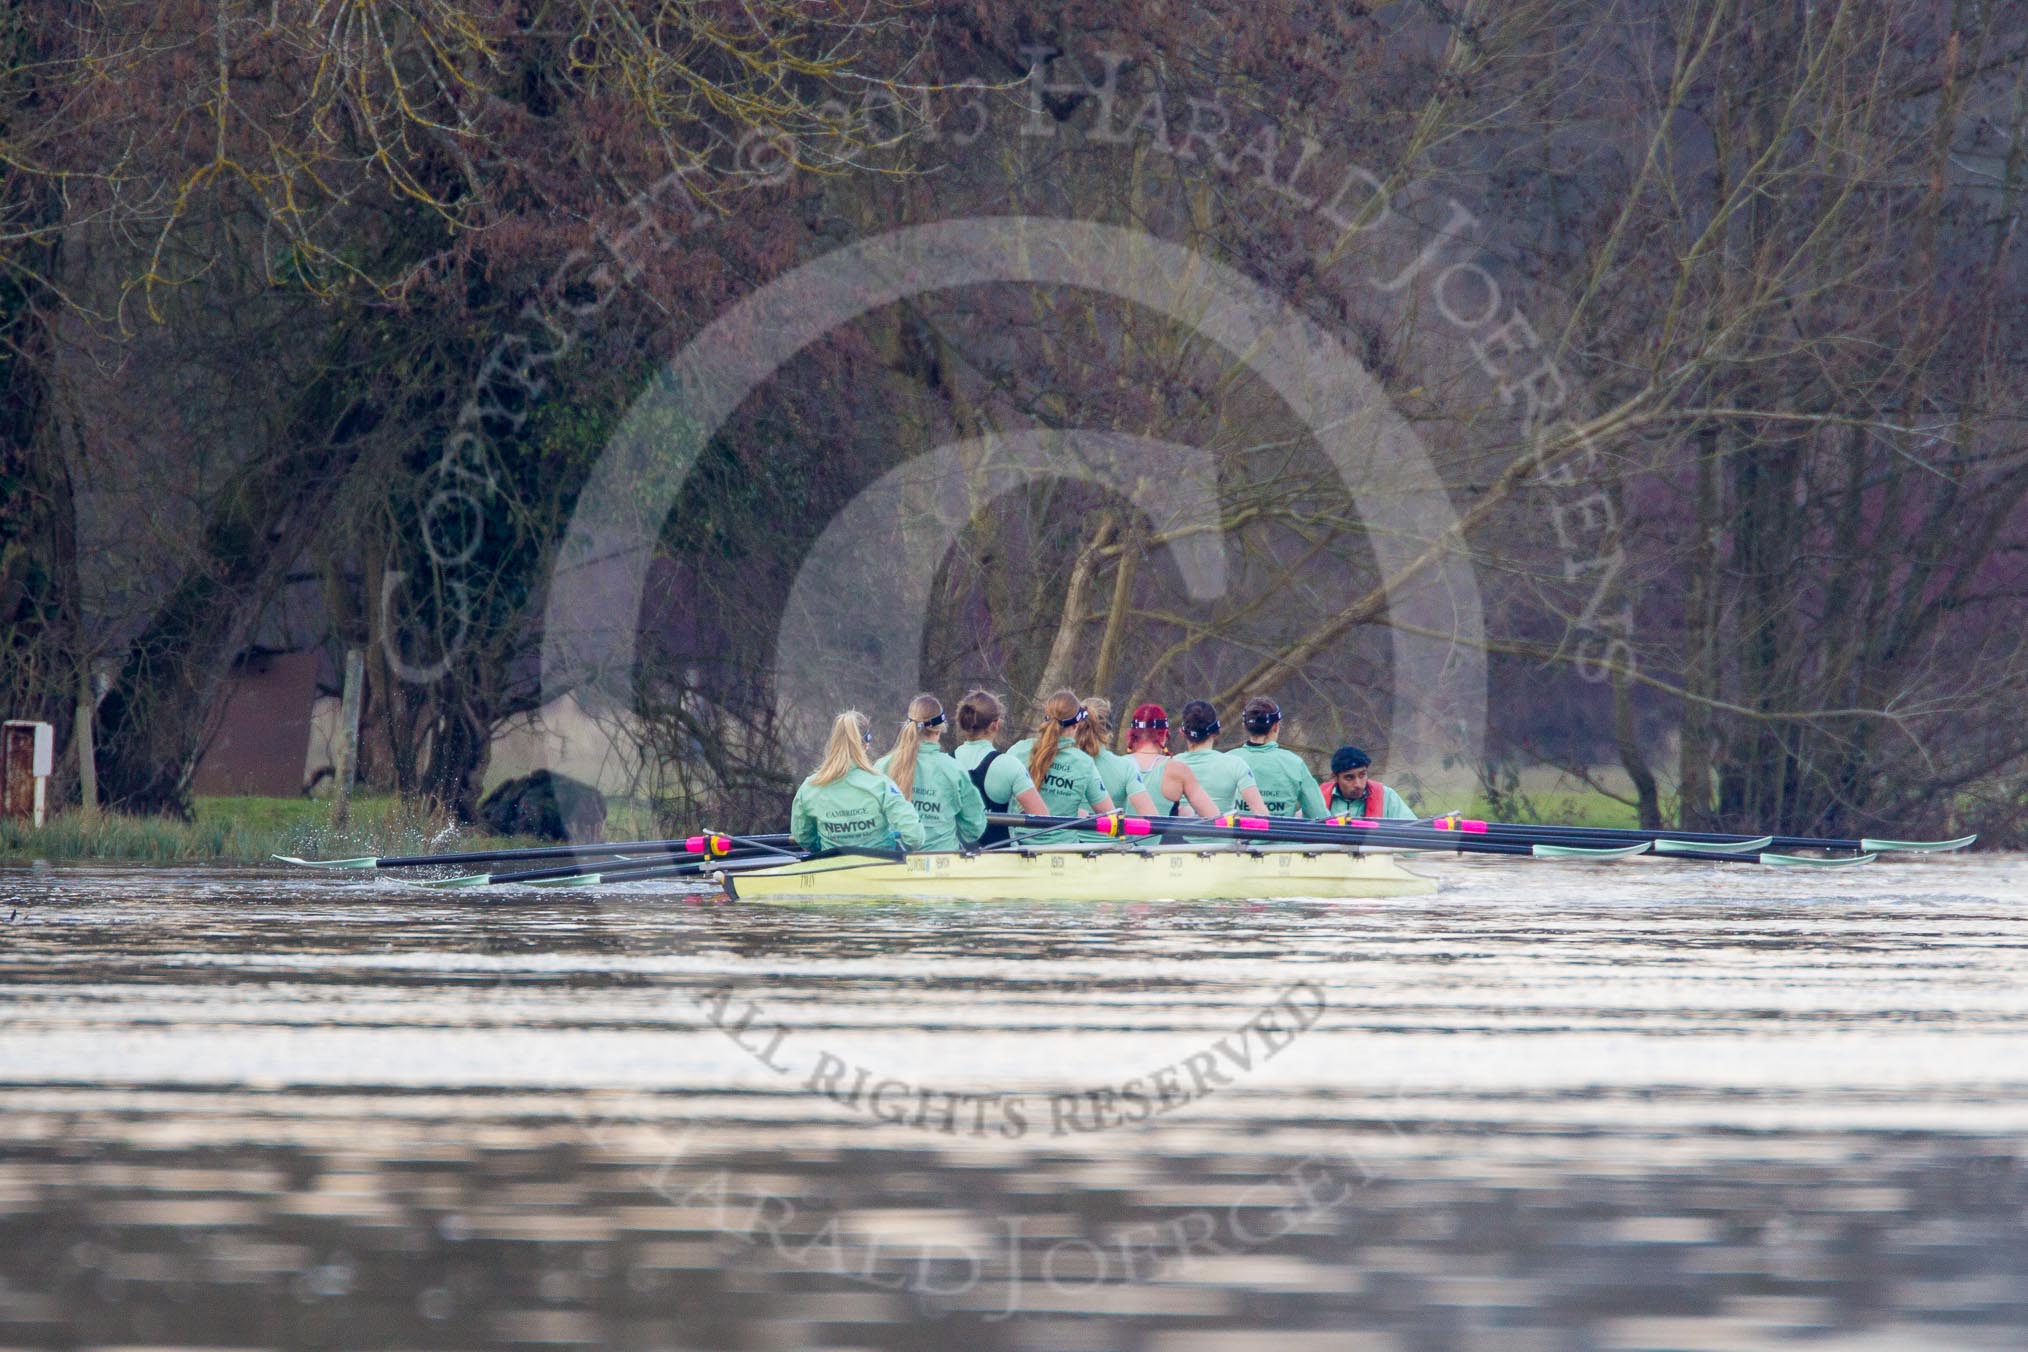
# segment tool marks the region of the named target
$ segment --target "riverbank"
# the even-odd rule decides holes
[[[40,831],[14,821],[0,822],[0,860],[263,863],[274,855],[393,854],[464,848],[483,848],[538,843],[531,840],[494,837],[476,829],[456,827],[443,812],[391,796],[355,798],[344,830],[331,828],[331,802],[305,798],[201,797],[194,800],[192,819],[105,813],[89,815],[73,810],[54,815]]]
[[[502,847],[541,843],[530,839],[497,837],[471,827],[459,828],[443,813],[389,795],[354,798],[348,826],[340,832],[330,827],[331,803],[326,799],[244,796],[195,798],[191,820],[109,813],[88,816],[74,809],[55,814],[39,832],[19,822],[0,821],[0,861],[122,861],[142,863],[267,863],[276,854],[301,856],[378,855]],[[1637,824],[1631,808],[1602,793],[1545,784],[1521,801],[1500,806],[1525,808],[1523,819],[1558,824],[1627,827]],[[633,839],[656,834],[652,814],[641,803],[615,799],[608,803],[607,839]],[[1477,817],[1498,816],[1482,794],[1444,796],[1440,809],[1433,794],[1418,794],[1420,811],[1453,810]]]

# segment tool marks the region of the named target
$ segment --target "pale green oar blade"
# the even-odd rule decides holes
[[[525,885],[540,888],[561,888],[599,885],[603,876],[598,873],[587,873],[568,877],[533,881]]]
[[[438,890],[476,887],[487,884],[490,880],[491,874],[476,874],[442,879],[420,880],[414,884],[419,887]]]
[[[1641,853],[1649,848],[1649,843],[1645,841],[1626,846],[1614,847],[1579,847],[1537,843],[1532,846],[1532,856],[1540,858],[1592,859],[1597,860],[1621,858]]]
[[[1774,836],[1764,836],[1760,838],[1734,842],[1712,843],[1659,839],[1653,842],[1653,851],[1658,854],[1703,852],[1748,854],[1763,851],[1773,843]]]
[[[375,857],[368,857],[328,860],[311,860],[287,856],[277,855],[270,856],[275,860],[294,865],[315,868],[338,869],[365,869],[375,867],[379,860]]]
[[[1873,838],[1861,839],[1861,850],[1872,852],[1942,852],[1963,849],[1974,843],[1979,837],[1975,834],[1949,841],[1909,841]]]
[[[1847,868],[1872,862],[1877,856],[1871,852],[1842,857],[1813,857],[1771,853],[1762,853],[1759,857],[1759,862],[1764,865],[1779,868],[1802,868],[1806,869]]]

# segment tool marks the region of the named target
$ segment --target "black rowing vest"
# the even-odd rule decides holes
[[[985,804],[988,814],[1006,813],[1010,803],[1005,800],[994,800],[986,793],[985,782],[988,771],[997,760],[1007,752],[995,749],[968,773]],[[1009,839],[1009,831],[1005,826],[988,825],[977,843],[981,847],[1001,842]]]

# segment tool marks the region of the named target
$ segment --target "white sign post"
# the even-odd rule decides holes
[[[27,818],[37,830],[44,824],[47,807],[47,781],[54,770],[54,728],[44,721],[11,720],[0,725],[0,817]]]

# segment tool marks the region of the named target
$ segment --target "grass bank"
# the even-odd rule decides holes
[[[445,816],[391,796],[354,799],[348,826],[340,832],[330,828],[330,802],[298,798],[216,797],[195,799],[191,821],[108,813],[88,816],[75,810],[57,814],[39,832],[20,822],[0,821],[0,860],[265,863],[275,854],[302,856],[378,855],[536,843],[524,840],[506,840],[453,826]]]

